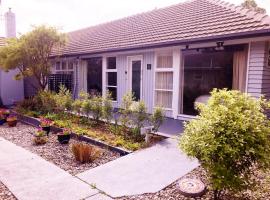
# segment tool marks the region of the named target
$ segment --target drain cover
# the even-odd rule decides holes
[[[180,193],[187,197],[199,197],[206,193],[206,187],[204,183],[200,180],[198,179],[194,179],[187,178],[179,180],[178,185]]]

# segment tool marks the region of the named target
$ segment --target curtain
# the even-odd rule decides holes
[[[247,65],[247,51],[245,50],[243,51],[238,51],[234,52],[233,61],[233,88],[234,90],[238,90],[242,92],[245,92],[246,87],[246,83]]]
[[[156,89],[160,89],[171,90],[173,89],[173,72],[157,72],[156,75]]]
[[[156,98],[156,106],[159,106],[165,108],[172,108],[172,96],[173,96],[171,91],[156,91],[155,100]]]
[[[158,56],[157,61],[157,68],[172,68],[173,66],[173,56],[171,55],[167,56],[163,55],[164,56]]]

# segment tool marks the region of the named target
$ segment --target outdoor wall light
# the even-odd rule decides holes
[[[219,51],[224,50],[224,42],[222,41],[220,41],[216,43],[217,45],[217,47],[215,48],[217,51],[221,50]]]

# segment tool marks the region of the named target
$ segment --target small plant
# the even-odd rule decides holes
[[[41,118],[40,123],[40,127],[49,127],[53,125],[53,122],[50,120],[45,118]]]
[[[9,115],[6,120],[9,126],[11,127],[15,127],[17,124],[17,116],[15,115]]]
[[[164,121],[165,117],[164,111],[161,107],[157,107],[157,109],[156,107],[151,117],[150,118],[150,122],[153,127],[153,132],[155,133],[157,132]]]
[[[121,114],[120,119],[121,126],[123,127],[123,131],[125,131],[131,126],[132,122],[131,118],[132,112],[132,105],[135,100],[135,98],[132,92],[128,92],[123,96],[121,105],[120,114]]]
[[[243,190],[253,187],[256,183],[252,177],[254,166],[259,170],[269,169],[270,163],[269,154],[270,156],[270,125],[269,120],[265,114],[266,109],[269,109],[269,103],[264,98],[256,99],[238,91],[216,90],[211,91],[211,96],[207,105],[198,103],[197,107],[200,113],[197,119],[193,120],[185,125],[184,133],[180,138],[180,147],[188,156],[197,158],[207,173],[214,193],[214,199],[220,199],[222,191],[226,190],[237,193]]]
[[[70,128],[64,128],[62,132],[60,134],[65,135],[69,135],[73,132],[72,131]]]
[[[76,160],[82,163],[87,163],[92,162],[100,156],[100,151],[95,147],[87,144],[81,143],[76,143],[72,145],[72,152]]]
[[[110,124],[112,118],[113,112],[112,100],[111,95],[108,91],[103,99],[103,102],[102,115],[105,120],[106,120],[107,124]]]
[[[47,132],[41,129],[39,129],[32,135],[34,136],[33,139],[34,144],[39,145],[45,144],[48,140],[47,136]]]
[[[91,110],[93,117],[93,119],[97,122],[99,121],[102,116],[103,108],[103,98],[100,96],[93,96],[91,99]]]
[[[66,110],[71,110],[73,101],[71,92],[64,86],[62,84],[60,87],[59,93],[55,95],[55,99],[56,105],[58,109],[59,110],[63,112]]]

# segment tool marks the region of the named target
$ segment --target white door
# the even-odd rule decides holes
[[[129,85],[129,89],[134,95],[136,101],[140,101],[142,98],[142,56],[131,56],[133,57],[128,57],[128,71],[129,75],[128,77]]]

